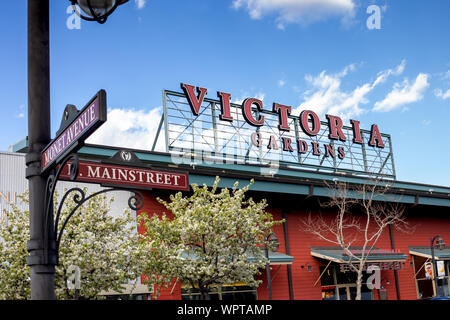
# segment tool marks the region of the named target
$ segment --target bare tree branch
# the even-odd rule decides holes
[[[389,194],[390,189],[389,185],[379,178],[359,185],[349,185],[345,182],[334,181],[334,183],[324,182],[329,192],[329,196],[326,201],[319,201],[321,208],[334,208],[334,217],[325,218],[321,213],[313,215],[311,213],[305,218],[301,219],[301,227],[304,232],[310,233],[320,239],[341,247],[343,251],[349,258],[348,264],[351,270],[357,273],[357,301],[361,298],[362,273],[370,255],[373,251],[385,228],[391,225],[401,232],[410,233],[415,229],[406,222],[404,205],[399,203],[397,199],[392,199],[392,194]],[[351,248],[356,243],[362,244],[361,254],[355,254]]]

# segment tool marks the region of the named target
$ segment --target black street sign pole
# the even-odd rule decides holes
[[[76,157],[75,153],[84,143],[84,139],[106,121],[106,93],[101,89],[80,113],[73,105],[67,105],[63,118],[62,125],[54,141],[50,144],[51,138],[50,123],[50,89],[49,28],[49,0],[28,0],[27,8],[28,22],[28,149],[26,157],[26,176],[29,186],[30,239],[27,243],[28,258],[27,263],[30,269],[31,300],[56,300],[54,276],[58,258],[56,234],[58,230],[54,228],[53,195],[60,171],[55,174],[55,170],[58,162],[68,161],[69,157]],[[100,16],[95,15],[92,7],[98,7],[101,3],[91,4],[88,0],[87,5],[93,17],[80,16],[86,20],[104,23],[106,19],[118,6],[128,2],[128,0],[117,0],[112,8]],[[130,208],[139,209],[143,204],[143,195],[136,195],[129,200]],[[71,0],[74,10],[77,1]],[[80,122],[72,124],[71,120]],[[63,234],[60,230],[59,237]],[[109,1],[104,0],[105,4]]]
[[[50,86],[49,63],[49,0],[28,0],[28,152],[26,156],[26,176],[29,186],[30,239],[27,245],[28,255],[27,262],[30,267],[31,300],[55,300],[54,277],[56,261],[55,241],[52,228],[46,227],[45,210],[46,182],[46,175],[41,175],[41,153],[43,149],[50,141]],[[48,230],[50,234],[46,238],[44,230]],[[46,221],[53,222],[53,216]],[[44,240],[48,239],[47,245]]]

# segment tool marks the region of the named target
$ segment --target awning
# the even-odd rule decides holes
[[[294,262],[294,257],[278,252],[269,251],[269,261],[270,265],[277,265],[292,264],[293,260]],[[249,256],[249,258],[247,258],[251,261],[255,259],[254,258],[253,256]],[[266,256],[265,255],[264,251],[262,249],[262,255]]]
[[[269,251],[269,261],[270,265],[279,265],[290,264],[294,261],[294,257],[278,252]],[[182,254],[182,258],[184,259],[188,257],[188,256],[192,258],[197,259],[196,255],[191,253],[183,252]],[[255,260],[254,256],[250,254],[248,254],[248,260],[251,261]],[[261,249],[260,253],[262,257],[265,257],[265,251]]]
[[[311,247],[311,255],[315,257],[335,262],[340,264],[349,262],[350,258],[344,251],[341,247]],[[367,262],[402,262],[406,260],[408,256],[402,253],[397,250],[383,249],[373,248],[373,249],[368,256]],[[362,252],[362,247],[350,247],[349,249],[357,256],[361,256]],[[357,260],[353,260],[353,262],[357,263]],[[366,253],[368,253],[368,249],[366,249]]]
[[[424,257],[430,259],[432,259],[431,248],[426,246],[416,246],[412,247],[409,247],[409,254]],[[442,249],[434,249],[434,255],[436,260],[450,260],[450,247],[446,247]]]

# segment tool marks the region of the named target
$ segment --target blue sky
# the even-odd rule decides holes
[[[108,120],[91,142],[140,148],[150,150],[161,111],[163,89],[180,91],[180,82],[208,87],[209,97],[216,98],[215,92],[219,90],[231,93],[234,101],[249,97],[262,97],[267,107],[276,102],[293,106],[294,114],[307,107],[318,112],[323,120],[326,112],[360,120],[364,129],[369,129],[372,123],[377,123],[381,131],[392,135],[397,178],[402,180],[450,186],[450,154],[448,128],[450,113],[450,21],[450,1],[369,0],[184,0],[131,0],[115,12],[104,25],[81,20],[80,29],[70,29],[66,24],[73,21],[68,2],[51,0],[51,100],[52,136],[56,132],[66,103],[74,104],[80,108],[101,88],[107,90],[109,115]],[[27,69],[26,0],[4,2],[0,15],[2,49],[0,53],[1,134],[0,150],[7,150],[8,146],[27,135]],[[366,22],[371,15],[366,9],[375,4],[381,11],[381,29],[369,29]]]

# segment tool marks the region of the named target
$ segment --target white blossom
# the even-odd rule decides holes
[[[129,280],[134,280],[140,276],[144,248],[135,229],[135,218],[128,209],[120,217],[113,217],[108,213],[113,200],[105,195],[101,195],[93,198],[83,205],[71,218],[67,224],[61,240],[59,251],[59,264],[56,268],[55,277],[55,292],[58,299],[73,299],[77,297],[87,299],[100,299],[99,292],[113,290],[119,292],[123,291],[122,285]],[[26,243],[29,239],[29,210],[21,210],[13,206],[12,211],[7,213],[9,224],[0,226],[0,299],[28,299],[30,295],[30,270],[26,263],[27,252]],[[68,277],[67,270],[71,265],[78,266],[81,272],[80,291],[70,290],[66,286]],[[72,209],[76,206],[72,195],[66,199],[60,220],[59,227]],[[27,192],[21,197],[25,202],[29,201]]]
[[[284,221],[274,221],[272,215],[265,211],[267,204],[266,200],[256,203],[251,198],[245,201],[245,194],[250,185],[237,190],[237,182],[231,190],[225,188],[219,191],[218,186],[220,180],[217,176],[211,191],[205,184],[202,188],[192,184],[193,194],[188,197],[183,197],[181,192],[170,196],[170,202],[157,199],[172,213],[173,219],[164,214],[160,216],[150,213],[140,214],[138,219],[145,227],[145,236],[148,247],[145,271],[148,286],[155,285],[157,297],[162,287],[168,287],[174,278],[201,290],[204,298],[208,298],[207,292],[211,286],[241,282],[245,283],[250,286],[257,286],[261,283],[255,277],[265,265],[267,259],[262,256],[262,248],[265,243],[265,239],[274,225],[282,223]],[[248,259],[251,255],[256,259]]]

